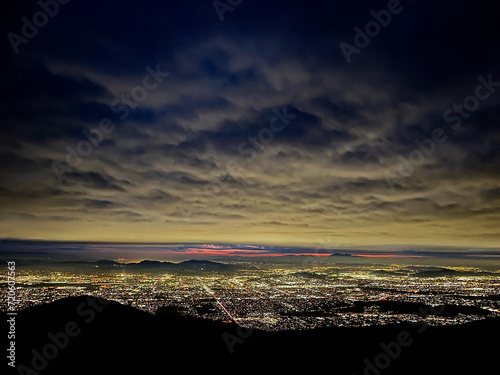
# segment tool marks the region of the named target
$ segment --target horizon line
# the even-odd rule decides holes
[[[443,250],[477,251],[488,250],[498,250],[500,253],[500,247],[475,247],[475,248],[464,246],[422,245],[400,244],[366,245],[362,246],[356,245],[352,245],[352,247],[327,247],[323,245],[314,246],[313,244],[287,244],[243,242],[225,242],[203,241],[174,241],[170,242],[166,241],[162,242],[154,241],[127,241],[85,240],[29,239],[6,237],[0,239],[0,246],[3,242],[32,243],[57,244],[108,245],[145,245],[158,246],[209,245],[232,246],[239,246],[280,247],[297,248],[301,249],[306,248],[311,248],[324,251],[391,251],[395,252],[408,251],[419,251],[433,249],[436,251]]]

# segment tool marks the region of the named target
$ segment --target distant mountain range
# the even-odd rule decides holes
[[[137,263],[122,263],[110,260],[99,260],[97,261],[68,261],[58,263],[68,266],[75,266],[80,268],[91,267],[98,267],[110,269],[117,268],[125,268],[133,270],[139,270],[144,271],[148,270],[171,271],[225,271],[227,272],[242,269],[240,265],[222,263],[205,260],[190,260],[177,263],[164,261],[144,260]]]
[[[2,365],[6,370],[2,374],[38,374],[42,375],[75,374],[132,374],[167,373],[175,370],[190,373],[236,373],[240,372],[295,373],[300,369],[307,369],[308,373],[327,371],[337,375],[442,374],[463,374],[490,373],[497,365],[497,347],[491,340],[491,335],[500,330],[500,319],[487,319],[456,326],[425,327],[422,323],[352,328],[330,328],[310,330],[269,332],[242,329],[235,324],[179,316],[165,309],[155,316],[140,310],[114,302],[83,296],[63,299],[19,311],[16,317],[16,365],[24,365],[23,372],[6,366],[7,358]],[[1,320],[6,324],[8,316],[0,311]]]
[[[485,276],[500,276],[500,274],[492,272],[482,271],[457,270],[439,267],[423,267],[419,268],[413,267],[404,268],[397,270],[386,270],[380,269],[376,270],[372,270],[371,273],[384,276],[403,276],[428,277],[449,277],[472,276],[476,277]]]
[[[423,270],[414,274],[414,276],[421,277],[433,277],[454,276],[500,276],[497,272],[495,275],[495,273],[483,271],[468,271],[456,270],[444,268],[433,268],[429,269]]]
[[[331,253],[330,257],[352,257],[352,255],[348,253],[339,253],[337,252],[332,254]]]

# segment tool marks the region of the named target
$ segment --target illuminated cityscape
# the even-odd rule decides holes
[[[260,264],[244,267],[232,272],[198,270],[191,272],[138,271],[122,266],[105,267],[93,266],[92,270],[79,270],[19,269],[16,276],[17,310],[71,296],[88,295],[101,297],[153,313],[176,314],[225,321],[233,321],[245,328],[269,330],[297,330],[336,326],[356,326],[379,325],[425,319],[429,325],[459,324],[488,317],[500,317],[500,273],[483,271],[469,267],[436,268],[425,266],[387,265],[307,265]],[[7,310],[7,278],[1,276],[1,310]],[[423,313],[422,306],[439,311]]]

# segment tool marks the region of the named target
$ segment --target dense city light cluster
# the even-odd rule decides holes
[[[101,271],[97,268],[91,272],[36,270],[18,270],[16,284],[17,310],[67,297],[81,295],[92,295],[112,300],[153,313],[161,307],[166,307],[163,312],[223,321],[234,321],[244,327],[268,330],[306,329],[334,326],[359,326],[388,324],[399,322],[413,322],[423,318],[431,325],[458,324],[491,316],[500,316],[500,273],[478,273],[470,269],[455,269],[456,274],[452,276],[429,277],[417,276],[418,267],[414,267],[413,272],[401,271],[402,266],[394,265],[384,267],[341,265],[290,267],[282,265],[266,265],[229,273],[217,272],[197,272],[181,274],[158,272],[140,272],[128,270]],[[7,286],[6,279],[1,279],[1,310],[7,310],[6,300]],[[440,306],[440,314],[421,314],[421,306],[433,307]]]

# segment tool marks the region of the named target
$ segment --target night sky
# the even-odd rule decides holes
[[[396,245],[469,248],[499,248],[500,201],[500,33],[497,1],[265,1],[261,0],[183,1],[47,1],[46,11],[35,1],[4,1],[1,6],[2,30],[0,93],[0,238],[78,241],[191,242],[354,247]]]

